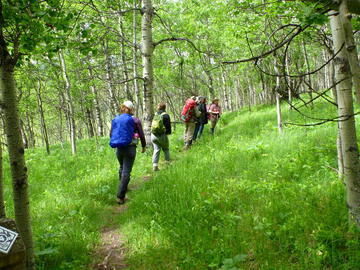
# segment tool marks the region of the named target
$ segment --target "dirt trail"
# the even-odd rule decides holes
[[[124,245],[124,238],[119,227],[116,224],[115,220],[127,210],[127,205],[126,203],[123,205],[115,205],[110,208],[111,214],[102,229],[101,234],[101,238],[100,243],[95,252],[94,256],[99,261],[93,264],[92,269],[97,270],[120,270],[128,268],[124,261],[125,261],[126,248]],[[131,186],[131,190],[137,190],[141,184],[151,179],[151,176],[143,176],[140,181],[136,184]]]

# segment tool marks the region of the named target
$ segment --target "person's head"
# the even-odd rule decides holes
[[[157,106],[157,110],[160,111],[165,111],[166,109],[166,103],[164,102],[160,102]]]
[[[213,105],[214,104],[218,104],[219,100],[219,99],[216,98],[212,100]]]
[[[132,114],[134,109],[134,104],[130,101],[125,101],[122,105],[121,103],[120,109],[120,113],[123,113]]]
[[[196,100],[196,96],[191,96],[191,99]]]
[[[204,97],[202,96],[198,96],[196,100],[197,103],[203,103]]]

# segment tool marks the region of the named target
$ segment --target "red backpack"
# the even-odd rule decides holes
[[[194,112],[194,107],[195,109],[196,104],[195,100],[191,99],[188,99],[185,104],[182,110],[182,112],[180,117],[182,121],[187,122],[190,120]]]

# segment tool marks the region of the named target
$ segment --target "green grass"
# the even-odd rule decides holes
[[[357,269],[360,264],[359,232],[348,225],[344,186],[333,169],[337,167],[336,150],[336,122],[314,127],[285,126],[283,134],[279,134],[276,127],[276,114],[274,108],[262,105],[251,112],[245,111],[223,115],[214,137],[209,134],[209,125],[204,131],[204,135],[188,152],[182,152],[182,126],[171,137],[171,153],[174,160],[170,166],[160,165],[161,171],[156,173],[150,181],[142,183],[141,177],[151,173],[151,153],[138,154],[133,172],[132,186],[141,183],[140,188],[129,193],[128,210],[114,220],[126,237],[127,261],[130,269],[318,269]],[[113,213],[108,209],[113,206],[117,187],[117,162],[113,151],[108,146],[106,137],[98,141],[88,140],[79,143],[79,155],[71,157],[69,148],[52,147],[52,155],[46,156],[43,149],[27,151],[26,156],[30,174],[31,203],[39,269],[88,269],[92,259],[89,255],[99,240],[99,231]],[[303,112],[318,119],[336,115],[335,109],[324,103],[318,102],[314,108],[303,108]],[[295,112],[290,112],[283,106],[284,122],[304,123],[306,119]],[[7,205],[11,208],[9,179],[7,174]]]

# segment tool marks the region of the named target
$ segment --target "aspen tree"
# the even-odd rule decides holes
[[[339,132],[341,140],[341,150],[343,158],[344,168],[344,179],[346,186],[347,200],[347,204],[349,211],[349,216],[350,220],[360,227],[360,180],[359,153],[357,141],[353,103],[352,86],[350,65],[347,52],[343,46],[345,43],[345,32],[342,25],[340,16],[342,16],[341,12],[340,15],[335,15],[331,16],[331,27],[334,44],[334,51],[336,52],[340,51],[335,59],[335,78],[338,83],[336,87],[337,93],[339,124]]]

